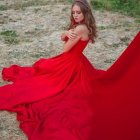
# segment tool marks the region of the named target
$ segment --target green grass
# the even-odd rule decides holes
[[[119,12],[126,15],[135,17],[140,18],[140,0],[91,0],[91,5],[93,8],[94,9],[106,10]],[[67,0],[67,2],[72,3],[73,0]]]
[[[126,15],[132,16],[135,17],[140,17],[140,1],[138,0],[91,0],[91,4],[94,9],[108,10],[115,11],[122,13]]]
[[[0,11],[2,11],[7,10],[7,6],[3,5],[0,5]]]
[[[139,24],[140,24],[140,18],[138,19],[136,19],[135,22]]]
[[[70,3],[72,3],[73,0],[66,0]]]
[[[5,43],[10,44],[18,44],[19,42],[18,37],[17,39],[18,36],[16,32],[17,31],[11,30],[6,30],[1,32],[0,31],[0,35],[4,38],[5,42]]]

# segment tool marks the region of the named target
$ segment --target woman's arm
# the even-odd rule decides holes
[[[63,34],[62,32],[61,39],[63,41],[65,41],[66,36],[67,37],[72,40],[76,38],[77,34],[75,33],[74,29],[71,29],[67,31],[66,30]]]
[[[81,38],[83,32],[82,27],[83,26],[77,26],[74,31],[76,35],[77,36],[72,39],[70,39],[64,44],[63,49],[64,52],[68,52],[71,48],[72,50],[72,48]]]

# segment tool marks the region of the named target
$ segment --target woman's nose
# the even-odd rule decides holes
[[[74,17],[77,17],[77,14],[75,12]]]

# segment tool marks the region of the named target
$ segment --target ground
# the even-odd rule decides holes
[[[28,5],[21,8],[16,8],[10,3],[12,5],[9,9],[1,11],[0,16],[0,64],[0,72],[3,67],[7,67],[12,64],[27,65],[31,65],[37,60],[42,57],[46,57],[46,58],[54,56],[62,52],[63,43],[60,39],[61,34],[68,25],[69,21],[70,9],[70,5],[66,3],[47,4],[38,6],[36,5],[32,6]],[[98,37],[96,40],[95,44],[89,44],[85,50],[84,53],[96,68],[105,69],[109,68],[121,54],[128,46],[138,32],[139,30],[139,25],[134,18],[126,16],[116,13],[105,11],[100,11],[92,10],[95,17],[98,30]],[[4,111],[0,113],[0,140],[27,140],[26,136],[23,133],[18,127],[19,124],[16,120],[16,115]],[[0,77],[0,85],[7,84]],[[1,1],[1,5],[7,4],[6,1]],[[8,34],[12,32],[12,36]]]

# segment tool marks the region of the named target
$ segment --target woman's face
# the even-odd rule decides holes
[[[74,5],[72,8],[72,14],[73,18],[76,23],[79,23],[84,20],[84,16],[79,6],[78,5]]]

